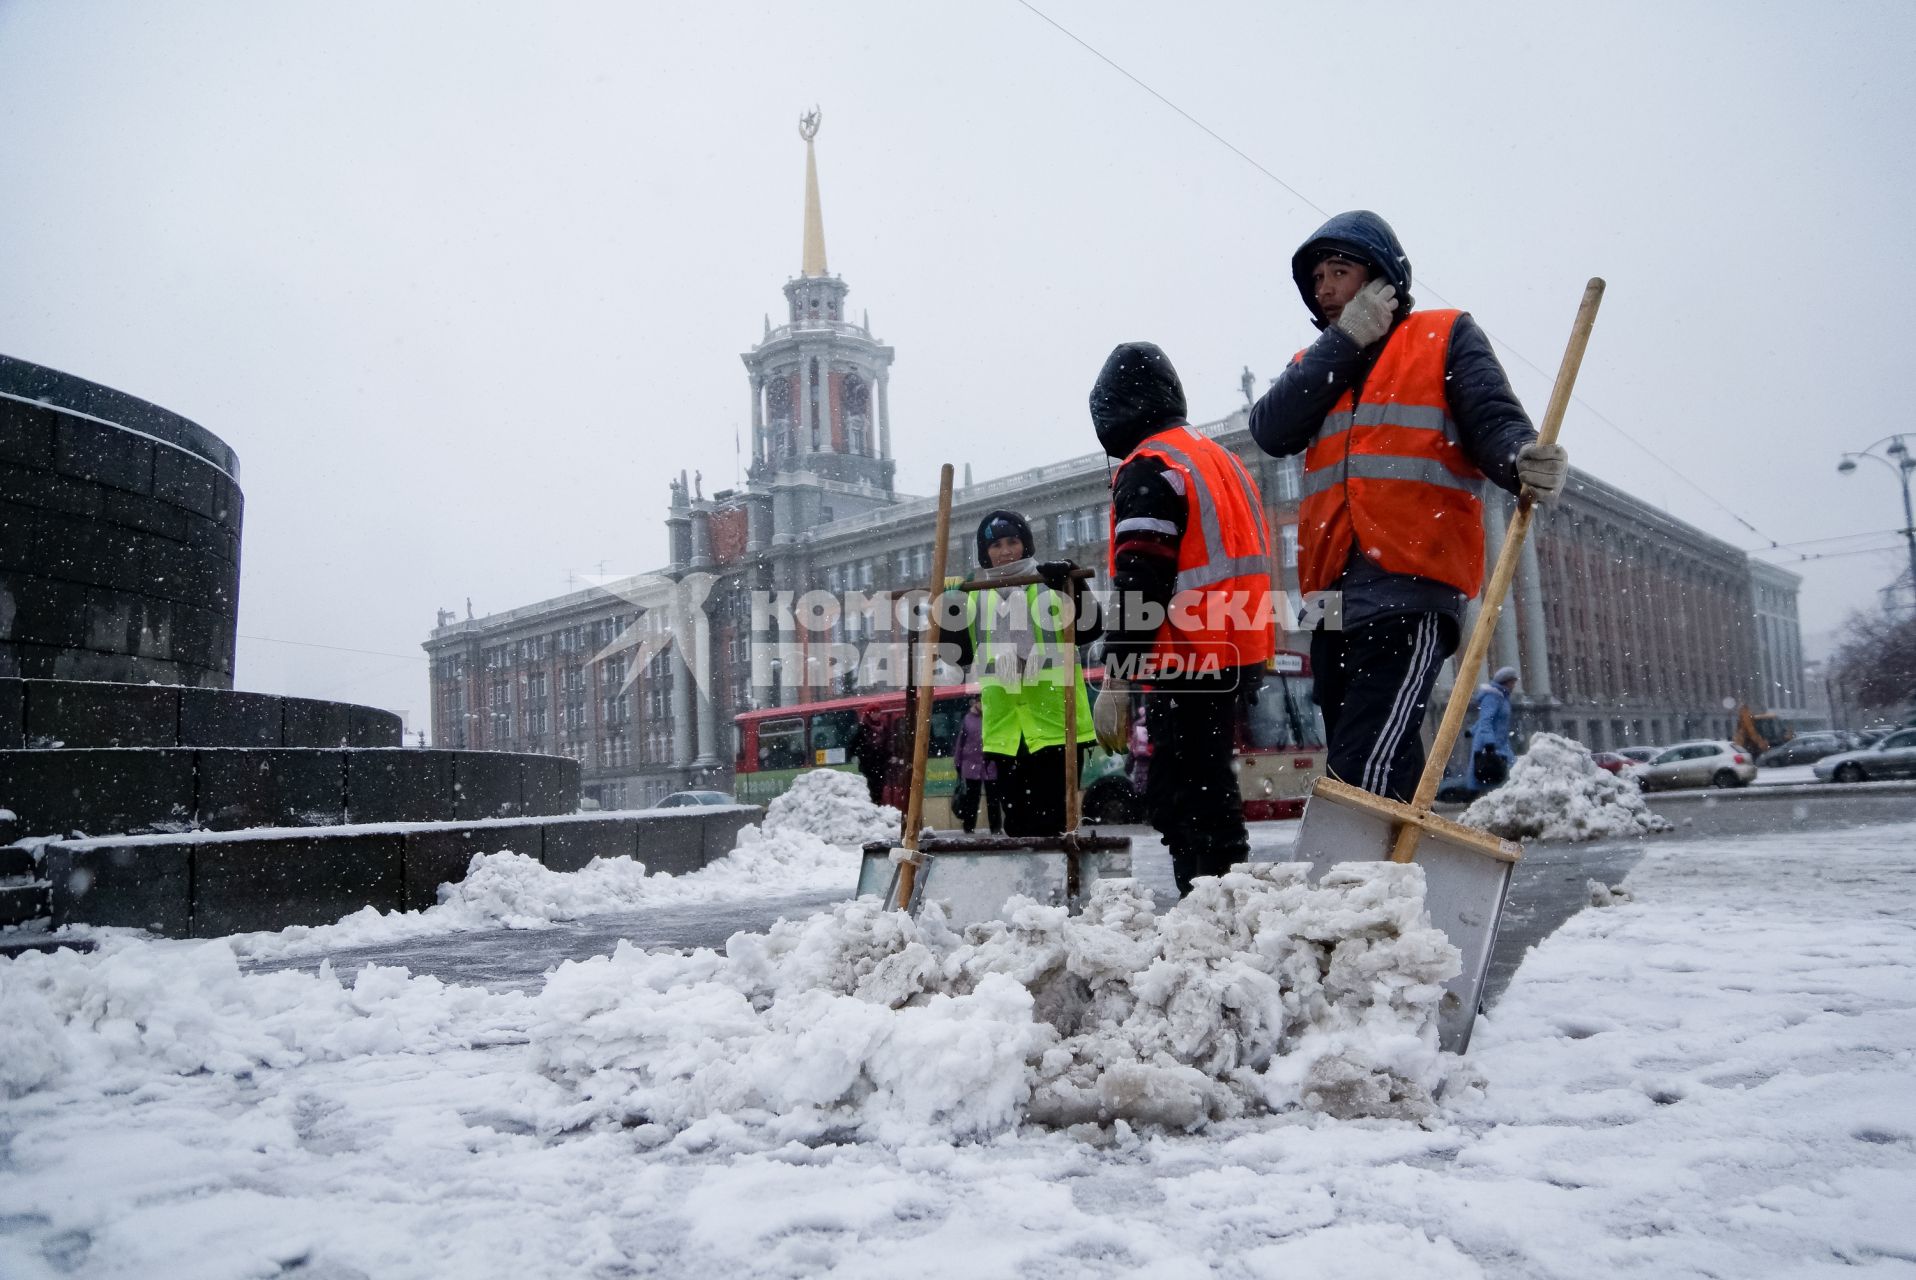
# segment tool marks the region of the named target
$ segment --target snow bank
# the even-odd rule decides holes
[[[1539,838],[1577,841],[1670,830],[1671,823],[1649,810],[1636,783],[1597,767],[1587,747],[1551,732],[1533,733],[1527,751],[1513,762],[1506,784],[1476,800],[1460,816],[1461,822],[1510,839]]]
[[[896,838],[901,818],[895,808],[871,804],[862,778],[837,771],[817,770],[797,776],[790,791],[771,801],[761,827],[744,827],[729,855],[685,876],[649,872],[643,862],[627,858],[595,859],[576,872],[555,872],[530,856],[507,850],[473,856],[465,880],[439,886],[437,905],[419,912],[382,912],[368,906],[332,924],[234,936],[229,940],[236,953],[250,960],[276,959],[442,934],[494,928],[532,929],[598,915],[658,905],[852,889],[857,879],[860,846],[865,840]]]
[[[789,789],[768,804],[763,824],[764,831],[800,831],[834,845],[857,848],[871,840],[897,841],[901,833],[902,814],[895,808],[871,803],[867,784],[861,775],[845,771],[821,769],[797,775]]]
[[[1300,1109],[1343,1117],[1427,1115],[1447,1069],[1437,1049],[1436,1004],[1460,957],[1424,913],[1422,868],[1381,863],[1340,866],[1313,887],[1304,864],[1247,865],[1206,883],[1160,918],[1133,881],[1101,881],[1082,916],[1015,898],[1005,919],[951,932],[933,907],[917,922],[862,898],[819,916],[732,938],[724,955],[658,956],[623,946],[612,956],[560,966],[536,1001],[532,1049],[542,1072],[578,1090],[578,1121],[607,1120],[696,1145],[858,1137],[885,1140],[985,1137],[1029,1121],[1054,1126],[1124,1122],[1187,1131],[1243,1114]]]

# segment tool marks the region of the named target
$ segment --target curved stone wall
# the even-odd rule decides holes
[[[232,687],[243,501],[233,451],[205,428],[135,397],[27,362],[0,355],[0,676]]]
[[[23,749],[159,747],[298,748],[371,748],[404,746],[402,720],[392,712],[361,705],[232,690],[82,681],[0,679],[0,750]]]

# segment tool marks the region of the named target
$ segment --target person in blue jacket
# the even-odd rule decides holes
[[[1520,679],[1515,667],[1505,666],[1495,672],[1490,682],[1483,685],[1473,694],[1470,706],[1475,718],[1471,739],[1472,772],[1476,790],[1491,791],[1506,780],[1514,755],[1510,746],[1511,696]]]

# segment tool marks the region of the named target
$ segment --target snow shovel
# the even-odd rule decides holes
[[[1129,838],[1080,833],[1076,713],[1077,651],[1075,643],[1067,643],[1065,715],[1065,831],[1056,838],[953,834],[922,837],[923,799],[930,730],[936,621],[928,617],[917,663],[911,783],[900,848],[879,841],[865,846],[858,892],[875,891],[886,865],[895,867],[884,892],[888,904],[915,914],[934,888],[952,926],[1002,917],[1005,901],[1018,894],[1049,905],[1076,906],[1092,880],[1131,875]],[[929,598],[934,603],[946,588],[943,575],[948,549],[953,468],[947,463],[942,469]],[[1039,575],[973,579],[955,589],[972,592],[1043,582]],[[1068,605],[1062,626],[1075,642],[1076,617]],[[1090,570],[1077,570],[1073,577],[1092,577]]]
[[[1531,522],[1534,500],[1527,490],[1520,495],[1482,599],[1476,622],[1457,668],[1457,677],[1411,802],[1392,801],[1329,777],[1317,780],[1302,819],[1294,858],[1312,863],[1315,874],[1339,863],[1366,861],[1420,862],[1425,870],[1429,917],[1462,952],[1462,972],[1448,986],[1440,1004],[1439,1037],[1443,1049],[1461,1054],[1468,1045],[1514,864],[1522,857],[1522,846],[1431,813],[1431,806],[1462,725],[1476,672],[1482,667]],[[1604,281],[1594,278],[1587,285],[1539,433],[1539,442],[1555,443],[1604,289]]]

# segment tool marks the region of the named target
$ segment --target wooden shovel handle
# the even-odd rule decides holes
[[[1483,591],[1477,619],[1457,668],[1452,690],[1411,803],[1418,812],[1429,812],[1462,726],[1478,670],[1485,661],[1503,605],[1519,561],[1521,549],[1531,521],[1534,498],[1527,489],[1520,494],[1487,586]],[[1587,283],[1538,436],[1539,443],[1556,442],[1606,284],[1594,277]],[[1391,860],[1401,863],[1412,862],[1422,827],[1409,822],[1398,829]]]
[[[1064,686],[1065,788],[1064,831],[1068,834],[1077,831],[1080,820],[1078,732],[1076,702],[1078,675],[1077,625],[1075,602],[1067,600],[1062,638],[1066,655],[1066,678]],[[1074,871],[1077,863],[1073,856],[1071,866]],[[1074,895],[1077,887],[1071,884],[1070,889]]]
[[[939,501],[928,600],[929,607],[919,646],[921,669],[915,692],[914,737],[909,797],[902,846],[916,854],[922,823],[926,763],[930,739],[930,725],[934,688],[933,665],[938,637],[936,603],[944,578],[948,552],[954,471],[949,462],[941,468]],[[898,867],[896,908],[907,910],[915,887],[916,863],[908,860]]]
[[[1036,573],[1002,578],[981,578],[968,580],[946,589],[967,592],[974,592],[1004,587],[1044,584],[1049,580],[1042,575]],[[1069,571],[1066,576],[1072,579],[1089,579],[1095,577],[1095,572],[1087,568],[1076,568]]]

